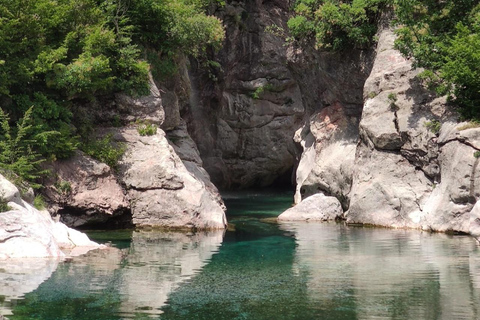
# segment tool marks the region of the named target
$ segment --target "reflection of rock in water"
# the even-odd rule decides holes
[[[169,232],[133,232],[132,243],[125,260],[125,266],[122,271],[122,276],[120,294],[124,296],[120,309],[122,313],[132,314],[136,312],[158,314],[160,309],[166,303],[169,293],[178,287],[182,281],[188,280],[206,264],[222,243],[223,237],[223,231],[212,231],[208,232],[187,233]]]
[[[217,251],[223,240],[223,231],[189,233],[159,232],[133,232],[130,248],[121,250],[114,248],[92,251],[83,256],[73,258],[59,265],[56,271],[52,268],[49,274],[41,279],[46,279],[53,272],[50,278],[28,295],[26,299],[18,301],[18,306],[12,309],[16,317],[29,320],[34,309],[36,319],[46,320],[57,319],[59,315],[69,315],[70,319],[94,319],[99,320],[128,319],[147,314],[158,317],[161,307],[165,305],[169,293],[192,276],[207,263],[213,254]],[[12,272],[7,269],[6,273],[9,277]],[[40,282],[30,289],[34,290]],[[0,277],[0,283],[5,282]]]
[[[15,304],[17,299],[21,299],[25,294],[34,290],[43,282],[50,277],[57,267],[59,261],[56,259],[11,259],[0,261],[0,319],[2,319],[2,315],[11,315],[11,309]]]
[[[292,223],[282,223],[281,229],[295,232],[298,245],[294,268],[309,273],[308,296],[320,306],[340,306],[354,309],[358,319],[460,319],[480,319],[480,309],[477,305],[480,294],[479,270],[480,262],[474,240],[468,237],[452,237],[442,234],[433,234],[410,230],[395,230],[340,227],[332,224]]]

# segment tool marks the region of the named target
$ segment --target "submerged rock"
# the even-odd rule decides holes
[[[330,221],[338,219],[344,214],[340,203],[337,198],[325,196],[324,194],[320,193],[308,197],[295,206],[287,210],[278,216],[278,220],[283,221]]]
[[[8,211],[0,213],[0,259],[15,258],[23,258],[64,257],[66,252],[70,255],[75,255],[90,250],[102,247],[94,242],[89,240],[86,235],[75,230],[69,228],[62,223],[53,221],[49,213],[45,210],[39,211],[25,201],[21,199],[19,190],[0,175],[0,194],[5,194],[5,190],[14,192],[7,198],[9,209]]]

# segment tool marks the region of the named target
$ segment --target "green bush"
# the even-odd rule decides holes
[[[0,212],[6,212],[10,210],[11,210],[11,208],[8,204],[4,197],[1,194],[0,197]]]
[[[33,206],[38,210],[42,210],[46,208],[46,204],[44,198],[40,195],[36,195],[33,202]]]
[[[415,66],[427,69],[421,77],[429,87],[441,95],[447,94],[452,102],[460,107],[460,111],[464,117],[469,119],[474,118],[480,119],[480,19],[480,5],[478,1],[472,0],[461,0],[430,1],[411,0],[407,1],[397,1],[396,13],[400,27],[397,32],[398,38],[395,43],[396,47],[406,56],[415,58]]]
[[[214,0],[144,0],[140,1],[118,0],[28,0],[16,1],[0,0],[0,101],[5,112],[9,113],[11,124],[16,123],[31,106],[35,107],[31,117],[32,127],[42,133],[51,132],[48,136],[39,134],[37,143],[32,150],[51,159],[67,157],[79,146],[77,134],[83,134],[81,128],[76,129],[72,124],[75,120],[71,111],[72,107],[121,91],[131,95],[143,95],[149,92],[148,73],[150,69],[159,77],[165,74],[171,75],[176,69],[176,59],[184,54],[199,58],[206,55],[207,48],[219,48],[224,38],[224,31],[221,21],[214,17],[205,14],[206,8]],[[151,68],[145,59],[156,56],[152,61],[155,65]],[[155,54],[146,54],[152,50]]]
[[[54,185],[58,193],[64,196],[69,195],[72,191],[71,184],[67,181],[57,181]]]
[[[433,120],[425,122],[425,127],[430,131],[435,134],[437,134],[440,132],[441,126],[441,122],[440,122],[437,120]]]
[[[474,153],[474,157],[478,159],[479,157],[480,159],[480,151],[475,151]]]
[[[9,117],[0,107],[0,167],[7,171],[13,172],[16,181],[12,181],[17,185],[21,185],[23,181],[29,182],[33,188],[37,188],[41,186],[34,182],[48,171],[42,170],[39,166],[44,160],[39,153],[35,151],[38,142],[44,138],[55,135],[57,132],[35,132],[35,128],[31,125],[31,120],[33,109],[32,106],[19,121],[16,128],[12,128],[9,123]]]
[[[112,136],[113,135],[109,134],[99,139],[90,139],[86,142],[84,142],[81,146],[82,151],[91,156],[91,157],[109,165],[113,170],[117,169],[119,161],[125,152],[127,147],[121,143],[114,143],[112,140]]]
[[[155,124],[147,123],[140,123],[137,128],[137,130],[141,137],[142,136],[148,136],[155,135],[157,132],[157,127]]]
[[[339,50],[353,47],[360,48],[366,48],[373,40],[374,35],[377,29],[377,24],[381,9],[386,7],[392,1],[386,0],[353,0],[349,1],[333,0],[296,0],[294,7],[295,15],[288,22],[288,27],[293,36],[298,40],[305,40],[313,42],[316,48],[321,49],[330,49]]]

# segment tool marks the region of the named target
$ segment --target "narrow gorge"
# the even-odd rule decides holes
[[[69,159],[56,161],[47,165],[52,174],[43,181],[45,197],[52,215],[70,227],[83,228],[156,227],[180,229],[223,229],[227,227],[224,204],[218,189],[223,191],[285,185],[295,191],[291,202],[297,204],[281,220],[342,220],[349,224],[361,224],[470,234],[480,238],[480,176],[477,171],[480,147],[480,128],[463,121],[443,97],[437,97],[423,86],[411,61],[394,48],[395,33],[388,13],[380,19],[375,45],[370,48],[335,52],[318,50],[286,41],[287,20],[291,15],[291,4],[283,1],[236,1],[209,8],[224,23],[226,34],[224,46],[217,52],[209,52],[210,64],[206,66],[196,59],[181,58],[180,71],[170,80],[150,79],[150,95],[135,98],[123,93],[87,104],[75,104],[74,111],[96,122],[95,136],[109,137],[126,151],[115,169],[78,151]],[[138,127],[148,123],[158,128],[153,135],[140,135]]]

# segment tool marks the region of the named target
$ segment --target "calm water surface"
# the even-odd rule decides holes
[[[337,224],[299,223],[273,223],[272,218],[291,205],[291,194],[279,192],[225,194],[232,228],[226,232],[188,233],[119,231],[89,232],[95,241],[112,243],[112,249],[93,252],[66,262],[51,260],[25,260],[0,264],[0,313],[13,320],[26,319],[179,319],[229,319],[469,319],[480,319],[480,251],[472,238],[415,231],[350,227]]]

